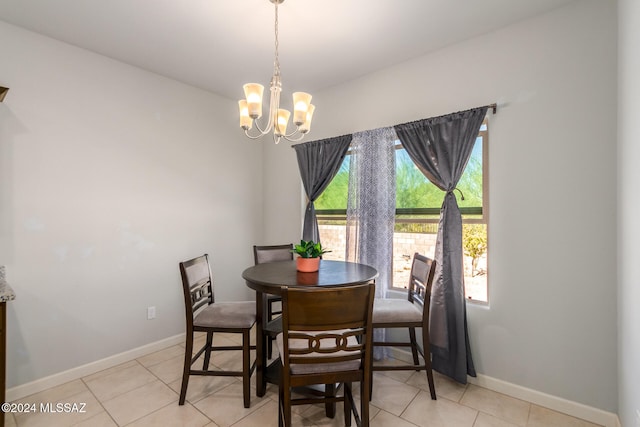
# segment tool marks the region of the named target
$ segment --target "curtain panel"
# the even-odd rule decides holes
[[[466,384],[468,375],[476,376],[468,336],[464,290],[463,252],[462,245],[462,219],[456,198],[453,192],[468,163],[478,132],[487,111],[487,106],[479,108],[395,126],[396,134],[412,160],[426,177],[435,185],[446,193],[441,209],[435,253],[437,264],[432,290],[430,320],[430,333],[433,369],[461,383]]]
[[[349,182],[347,208],[346,241],[345,260],[373,266],[379,273],[376,283],[375,298],[385,298],[387,290],[392,283],[393,241],[395,218],[396,187],[395,170],[395,142],[397,138],[393,128],[382,128],[354,134],[351,146]],[[377,347],[373,351],[373,356],[377,361],[387,356],[389,348]],[[384,341],[385,329],[374,329],[374,337],[375,341]]]
[[[340,136],[294,145],[301,177],[308,201],[305,213],[302,240],[320,242],[317,219],[315,211],[314,202],[329,184],[339,170],[347,152],[352,139],[352,134]]]

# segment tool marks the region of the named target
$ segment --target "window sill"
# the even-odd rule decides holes
[[[407,289],[399,288],[392,288],[387,291],[387,298],[394,299],[405,299],[407,296]],[[476,306],[485,307],[489,308],[489,302],[480,300],[470,299],[465,299],[466,303]]]

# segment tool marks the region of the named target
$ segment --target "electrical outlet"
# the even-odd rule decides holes
[[[155,306],[151,306],[147,308],[147,318],[148,320],[155,319],[156,315],[156,308]]]

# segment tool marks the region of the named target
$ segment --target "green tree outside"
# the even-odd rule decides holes
[[[479,271],[477,267],[478,260],[487,252],[487,238],[486,229],[484,224],[465,224],[463,227],[463,249],[465,255],[471,258],[471,267],[472,277],[482,274],[484,274],[484,271]]]
[[[405,150],[400,149],[396,151],[396,208],[441,208],[445,193],[430,182],[422,173],[412,161]],[[460,191],[454,191],[460,207],[482,207],[482,142],[480,138],[476,143],[471,157],[457,187]],[[339,209],[346,210],[347,206],[350,156],[346,156],[338,172],[330,184],[315,202],[316,209],[320,210],[327,209]],[[464,201],[460,196],[464,194]]]

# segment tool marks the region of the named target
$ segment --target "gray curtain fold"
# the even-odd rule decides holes
[[[468,375],[476,376],[468,338],[464,284],[462,237],[462,219],[456,198],[453,192],[469,160],[479,129],[486,114],[487,107],[480,108],[394,126],[396,133],[411,159],[427,178],[435,185],[446,193],[441,209],[435,253],[437,264],[432,290],[430,320],[430,334],[433,369],[461,383],[466,384]]]
[[[305,213],[302,239],[320,242],[317,218],[315,212],[314,202],[329,184],[339,169],[348,150],[352,138],[351,134],[294,145],[302,181],[308,201]]]
[[[349,184],[347,208],[346,243],[346,260],[373,266],[379,273],[376,283],[375,298],[385,298],[387,290],[392,283],[393,241],[395,218],[396,187],[395,178],[395,145],[397,137],[392,127],[354,133],[351,145]],[[377,361],[389,355],[389,350],[385,347],[376,347],[373,351],[373,356]],[[373,333],[375,341],[384,341],[385,329],[375,329]]]

